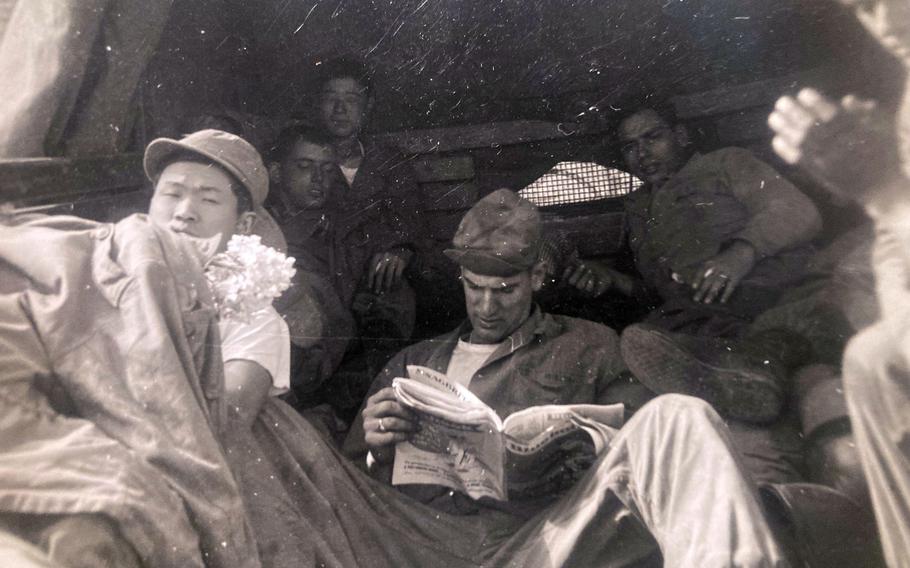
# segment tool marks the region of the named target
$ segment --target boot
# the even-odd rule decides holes
[[[710,338],[667,332],[647,324],[637,324],[626,328],[621,338],[621,353],[626,364],[634,375],[645,385],[659,394],[678,393],[697,397],[707,401],[723,416],[748,422],[767,423],[778,417],[785,401],[787,379],[791,370],[807,361],[810,353],[808,341],[796,334],[784,329],[764,330],[742,340]]]
[[[788,557],[791,566],[838,568],[886,568],[873,516],[842,493],[829,487],[812,483],[788,483],[784,484],[767,484],[760,487],[759,492],[768,520],[776,539]]]
[[[861,461],[852,432],[839,367],[818,363],[801,367],[794,375],[794,402],[799,414],[804,443],[804,464],[807,480],[834,488],[868,511],[872,510],[871,503]]]

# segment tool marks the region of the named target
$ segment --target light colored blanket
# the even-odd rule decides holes
[[[0,511],[8,513],[101,513],[115,520],[119,529],[148,566],[258,567],[260,562],[238,486],[227,465],[218,435],[223,419],[223,372],[214,312],[198,261],[182,240],[151,225],[144,216],[136,215],[110,226],[72,217],[15,217],[0,224]]]

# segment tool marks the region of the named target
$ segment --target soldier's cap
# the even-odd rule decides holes
[[[208,129],[195,132],[180,139],[160,138],[154,140],[147,146],[144,157],[144,170],[149,179],[153,182],[175,154],[186,152],[196,154],[221,166],[235,177],[249,192],[255,209],[260,209],[268,194],[269,182],[268,172],[258,151],[244,139],[231,133],[213,129]]]
[[[535,205],[507,189],[499,189],[480,200],[466,213],[459,226],[453,239],[453,247],[444,251],[447,256],[465,268],[478,274],[493,276],[510,276],[531,268],[537,262],[541,236],[541,218]]]

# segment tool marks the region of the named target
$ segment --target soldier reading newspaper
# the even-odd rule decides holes
[[[330,518],[358,543],[369,543],[370,566],[627,566],[659,553],[666,567],[762,567],[783,565],[783,559],[723,423],[705,401],[678,395],[663,395],[638,408],[645,397],[621,361],[617,333],[603,325],[542,312],[532,301],[545,276],[540,258],[541,224],[538,209],[509,190],[499,190],[483,198],[465,215],[446,254],[460,264],[468,321],[449,333],[408,347],[392,358],[373,383],[369,397],[345,442],[344,452],[369,471],[370,479],[321,459],[312,470],[337,518]],[[610,404],[621,402],[636,412],[612,435],[604,451],[570,452],[579,464],[571,486],[540,484],[523,492],[518,473],[547,480],[561,477],[549,474],[544,451],[527,456],[533,464],[510,467],[513,453],[501,449],[514,439],[533,440],[546,426],[531,426],[526,435],[518,435],[521,413],[530,412],[530,423],[549,421],[547,405]],[[503,461],[507,500],[472,497],[479,491],[493,492],[497,486],[464,482],[453,470],[468,471],[483,459],[482,474],[500,471],[489,464]],[[406,467],[427,481],[392,484],[393,472],[411,459],[395,451],[409,446],[436,450],[438,460],[427,467]],[[422,365],[439,373],[425,376],[437,386],[423,384],[407,366]],[[454,435],[442,434],[440,415],[452,426],[470,426]],[[485,441],[471,444],[463,433],[475,428]],[[506,421],[495,418],[476,401],[481,401]],[[587,433],[576,444],[594,446]],[[449,386],[436,379],[444,374]]]
[[[396,397],[402,404],[415,412],[420,429],[408,440],[396,445],[392,484],[437,484],[459,490],[476,499],[487,497],[499,500],[556,492],[573,484],[608,444],[623,421],[623,404],[601,405],[588,404],[535,406],[509,415],[505,420],[464,386],[450,380],[443,374],[425,367],[408,365],[408,378],[397,378],[392,382]]]

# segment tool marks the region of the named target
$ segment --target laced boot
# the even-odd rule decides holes
[[[799,335],[784,329],[770,329],[761,331],[741,340],[719,339],[667,332],[647,324],[637,324],[626,328],[621,339],[621,352],[624,360],[631,371],[642,383],[659,394],[678,393],[697,397],[707,401],[723,416],[744,421],[762,423],[773,421],[781,412],[787,390],[786,386],[790,371],[808,360],[810,352],[809,343]]]

